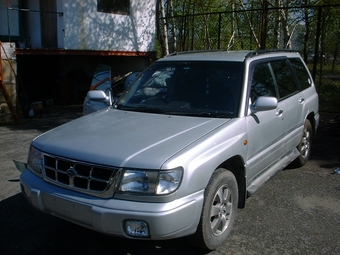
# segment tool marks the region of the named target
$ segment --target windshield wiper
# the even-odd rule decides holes
[[[212,112],[202,111],[198,111],[196,112],[183,112],[182,116],[183,115],[192,116],[204,117],[219,118],[231,118],[233,115],[233,113],[219,112]]]
[[[167,111],[165,110],[154,107],[146,106],[128,106],[118,105],[118,107],[117,108],[121,110],[134,111],[140,112],[153,113],[167,113]]]
[[[118,105],[117,109],[123,110],[140,112],[153,113],[165,114],[176,115],[185,116],[200,117],[221,118],[232,118],[232,117],[234,113],[230,112],[219,112],[199,111],[177,111],[161,109],[156,107],[148,106],[136,106]]]
[[[167,111],[163,109],[161,109],[154,107],[139,107],[135,109],[137,111],[151,113],[167,113]]]

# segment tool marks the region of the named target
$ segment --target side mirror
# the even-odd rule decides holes
[[[100,90],[92,90],[87,93],[87,96],[88,100],[92,101],[108,103],[112,103],[110,101],[110,96],[107,96],[104,91]]]
[[[264,111],[276,109],[278,105],[277,98],[273,97],[266,97],[260,96],[262,97],[258,97],[255,102],[251,105],[251,110],[254,114],[255,113],[259,111]]]
[[[109,90],[108,93],[109,95],[107,96],[104,91],[100,90],[92,90],[87,93],[87,95],[84,100],[83,109],[83,115],[86,115],[96,111],[104,109],[112,105],[111,93]]]

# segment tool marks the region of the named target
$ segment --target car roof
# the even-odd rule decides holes
[[[157,61],[157,62],[170,61],[224,61],[239,62],[243,62],[245,59],[257,56],[267,57],[271,56],[272,57],[284,56],[289,57],[296,56],[297,52],[290,50],[275,49],[273,50],[256,50],[258,51],[250,50],[229,51],[221,50],[216,50],[194,51],[178,52],[172,53]]]

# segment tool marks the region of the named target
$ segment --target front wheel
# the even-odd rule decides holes
[[[238,201],[238,188],[235,176],[228,170],[220,168],[215,171],[212,176],[205,190],[204,196],[204,200],[201,217],[196,233],[188,238],[195,245],[204,249],[213,250],[220,246],[227,238],[232,229],[236,216]]]

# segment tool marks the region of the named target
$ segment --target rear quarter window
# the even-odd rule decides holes
[[[302,90],[306,89],[310,87],[311,87],[312,82],[308,72],[306,69],[305,65],[303,64],[301,59],[299,58],[292,58],[288,61],[290,61],[291,65],[292,66]]]

